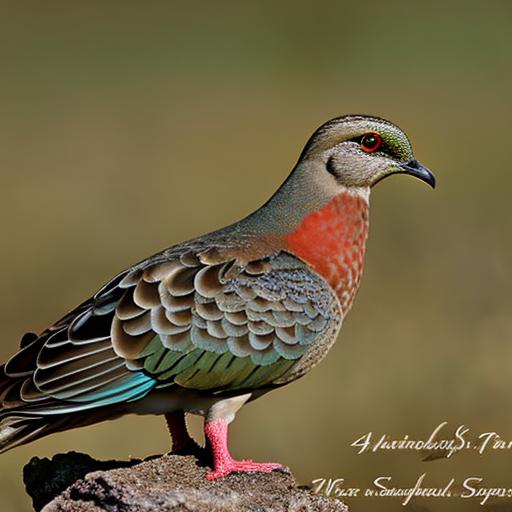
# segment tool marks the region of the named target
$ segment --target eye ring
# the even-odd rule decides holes
[[[360,145],[362,150],[368,153],[372,153],[378,150],[382,145],[382,138],[378,133],[372,132],[364,135],[361,140]]]

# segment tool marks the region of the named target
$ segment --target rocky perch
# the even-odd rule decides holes
[[[234,474],[211,483],[205,477],[207,468],[198,465],[196,458],[192,456],[166,455],[145,460],[119,461],[99,461],[80,453],[57,454],[52,460],[34,458],[24,467],[24,481],[28,493],[32,498],[35,510],[44,512],[159,511],[165,512],[186,511],[233,512],[270,511],[303,512],[348,512],[348,508],[340,501],[316,495],[304,487],[299,487],[292,476],[281,472],[246,474]]]

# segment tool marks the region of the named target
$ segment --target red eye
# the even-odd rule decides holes
[[[382,140],[379,134],[375,133],[368,133],[362,137],[360,145],[362,150],[366,152],[371,153],[376,151],[380,148],[382,144]]]

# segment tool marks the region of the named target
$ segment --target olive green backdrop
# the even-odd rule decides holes
[[[326,119],[344,113],[372,113],[392,119],[409,133],[419,160],[437,173],[437,191],[405,176],[387,180],[374,189],[366,270],[360,293],[339,340],[325,361],[305,378],[244,408],[231,430],[234,455],[284,462],[304,484],[318,477],[345,477],[348,486],[367,487],[376,476],[392,476],[395,485],[408,487],[425,471],[428,485],[443,485],[452,477],[483,476],[487,485],[511,485],[512,452],[459,455],[448,461],[421,462],[418,454],[403,452],[357,455],[350,443],[367,432],[424,438],[442,421],[470,426],[473,433],[495,430],[512,440],[512,251],[511,174],[512,6],[511,2],[305,1],[274,2],[182,1],[154,2],[0,2],[0,311],[2,360],[15,350],[22,332],[41,329],[92,293],[120,269],[164,247],[234,221],[261,205],[286,177],[309,134]],[[33,455],[46,456],[74,449],[102,458],[140,457],[168,450],[168,438],[161,417],[130,417],[54,436],[0,456],[0,498],[2,511],[29,511],[21,480],[21,468]],[[474,501],[448,502],[416,500],[416,510],[480,510]],[[353,511],[398,509],[398,501],[352,501]]]

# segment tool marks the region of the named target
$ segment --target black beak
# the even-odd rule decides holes
[[[412,176],[416,177],[430,185],[430,186],[435,189],[436,181],[435,177],[430,170],[422,165],[416,160],[412,160],[399,166],[403,169],[403,172]]]

